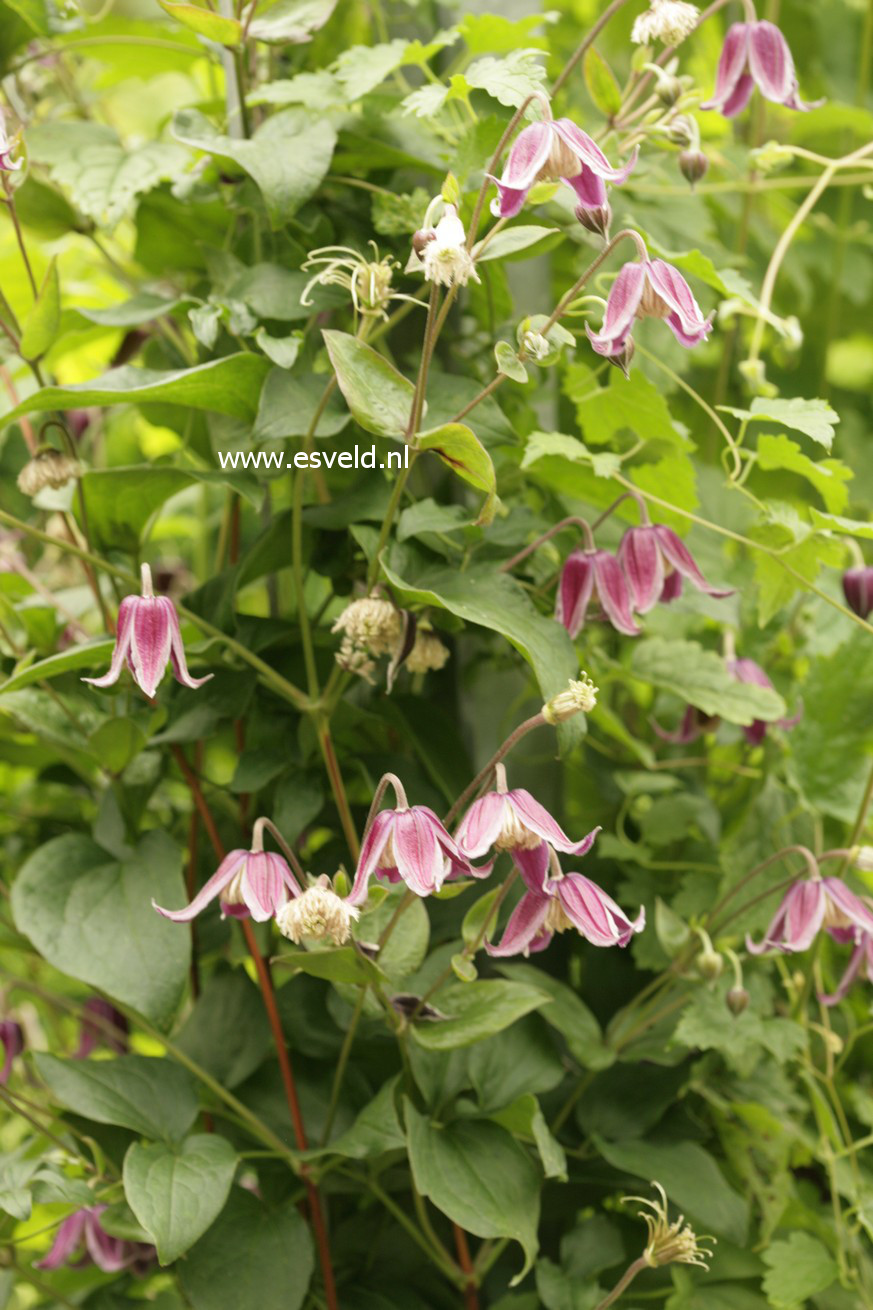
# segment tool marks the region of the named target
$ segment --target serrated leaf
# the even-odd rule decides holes
[[[600,386],[588,364],[576,363],[567,368],[564,389],[569,398],[576,403],[577,418],[587,443],[597,445],[610,444],[619,432],[625,429],[641,440],[661,441],[687,449],[691,443],[675,427],[665,398],[639,369],[634,369],[627,380],[619,370],[612,370],[608,387]]]
[[[814,461],[803,453],[798,443],[791,441],[785,434],[773,435],[764,433],[759,437],[757,448],[757,464],[763,471],[784,470],[796,473],[808,480],[820,493],[829,511],[837,515],[848,504],[848,491],[845,484],[854,477],[852,470],[839,460],[833,459]]]
[[[483,90],[507,107],[518,108],[528,96],[541,90],[546,79],[546,71],[542,63],[542,53],[534,48],[515,49],[503,58],[488,56],[477,60],[466,69],[464,76],[470,88]]]
[[[324,330],[323,336],[340,389],[356,422],[365,430],[381,436],[396,438],[403,436],[408,426],[414,392],[414,386],[371,347],[349,334],[333,330]]]
[[[239,45],[242,35],[242,24],[235,18],[225,17],[210,10],[191,3],[182,3],[175,0],[158,0],[163,10],[171,17],[195,33],[221,45],[232,47]]]
[[[353,102],[365,96],[404,63],[409,42],[400,37],[389,42],[369,46],[357,45],[344,50],[335,63],[332,70],[336,79],[343,88],[347,101]]]
[[[609,120],[621,110],[622,101],[621,89],[611,69],[606,61],[592,45],[586,52],[583,63],[583,70],[586,86],[590,96],[597,109]]]
[[[634,645],[631,662],[632,673],[643,680],[675,694],[707,715],[715,715],[745,727],[756,720],[771,722],[786,716],[785,702],[775,690],[739,682],[728,671],[723,659],[714,652],[705,650],[696,642],[647,638]]]
[[[754,397],[748,410],[722,406],[718,407],[725,412],[745,421],[773,421],[780,426],[785,426],[809,436],[830,451],[835,433],[835,426],[840,420],[839,416],[826,401],[819,399],[808,400],[796,397],[789,399]]]
[[[839,1272],[836,1263],[825,1246],[808,1232],[792,1232],[787,1239],[776,1241],[762,1251],[762,1257],[768,1268],[763,1280],[763,1286],[772,1307],[792,1307],[807,1303],[810,1298],[822,1292],[836,1280]]]
[[[258,11],[248,28],[248,34],[251,38],[270,44],[302,44],[310,41],[316,32],[321,29],[331,16],[338,0],[278,0],[273,5],[258,6]]]
[[[39,359],[53,343],[57,335],[60,323],[60,289],[56,258],[52,258],[37,298],[23,322],[20,343],[20,352],[23,358],[32,361]]]

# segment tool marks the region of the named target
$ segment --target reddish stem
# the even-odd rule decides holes
[[[297,1148],[301,1151],[307,1150],[307,1141],[290,1057],[282,1029],[269,967],[259,950],[250,919],[239,920],[258,976],[264,1005],[274,1040]],[[339,1310],[327,1232],[319,1194],[303,1164],[301,1173],[307,1192],[312,1226],[320,1261],[328,1310]],[[216,825],[197,778],[180,747],[174,744],[171,749],[186,782],[219,861],[224,859],[226,851],[218,833]]]
[[[479,1301],[474,1269],[470,1254],[466,1231],[453,1221],[452,1227],[459,1264],[467,1280],[464,1289],[464,1302],[466,1310],[479,1310]]]

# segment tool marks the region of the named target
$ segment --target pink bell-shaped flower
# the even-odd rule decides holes
[[[853,941],[857,931],[873,934],[873,911],[837,877],[800,879],[790,886],[766,931],[762,942],[756,944],[747,934],[745,947],[755,956],[773,950],[789,953],[803,952],[811,946],[822,927],[837,941]]]
[[[634,321],[648,317],[663,319],[681,345],[690,349],[705,341],[711,330],[711,316],[704,317],[687,283],[677,269],[660,259],[644,258],[623,265],[609,292],[601,331],[594,333],[586,323],[586,331],[595,352],[608,358],[623,358]]]
[[[618,184],[624,182],[634,168],[638,153],[635,149],[627,164],[619,168],[613,168],[595,142],[569,118],[530,123],[517,137],[510,151],[501,179],[491,178],[497,183],[499,195],[492,201],[491,210],[495,216],[510,218],[519,213],[531,188],[539,181],[561,180],[574,190],[578,203],[577,212],[597,211],[606,205],[606,181]]]
[[[147,697],[152,699],[170,661],[177,681],[192,689],[198,689],[214,675],[208,674],[199,680],[189,675],[176,609],[170,597],[154,595],[150,567],[144,563],[141,567],[142,595],[124,597],[119,608],[116,641],[109,672],[99,678],[86,678],[82,680],[100,688],[112,685],[119,679],[122,666],[126,662],[137,684]]]
[[[779,28],[769,21],[734,23],[727,32],[717,71],[715,92],[712,98],[699,106],[703,110],[719,110],[724,117],[733,118],[745,108],[756,85],[767,100],[802,112],[820,106],[824,101],[805,103],[798,97],[798,84],[791,52]]]
[[[628,582],[618,560],[608,551],[589,548],[575,550],[567,557],[562,570],[556,596],[555,618],[566,628],[571,637],[575,638],[584,626],[590,602],[595,596],[612,626],[626,635],[637,636],[641,630],[634,621]]]
[[[218,869],[199,891],[189,905],[179,910],[169,910],[152,903],[157,912],[175,922],[189,922],[217,898],[221,908],[222,917],[252,918],[257,922],[264,922],[276,916],[291,896],[302,896],[302,889],[282,856],[262,849],[257,832],[253,839],[257,848],[251,850],[235,849],[225,856]]]
[[[633,609],[640,614],[648,613],[663,596],[667,578],[678,576],[679,581],[671,586],[667,599],[673,599],[684,578],[700,591],[717,598],[724,598],[732,594],[732,590],[712,587],[705,580],[691,554],[677,534],[664,525],[647,523],[627,529],[618,548],[618,559],[629,585]]]
[[[39,1269],[51,1271],[71,1264],[71,1257],[81,1250],[81,1256],[73,1266],[78,1268],[94,1265],[108,1274],[128,1270],[135,1274],[145,1274],[156,1259],[155,1248],[149,1244],[117,1238],[105,1232],[99,1219],[107,1208],[105,1204],[81,1209],[68,1216],[60,1225],[51,1248],[46,1256],[34,1266]]]

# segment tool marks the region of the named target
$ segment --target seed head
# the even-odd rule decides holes
[[[359,916],[359,911],[337,895],[333,890],[327,877],[322,875],[315,884],[306,889],[303,894],[288,901],[280,910],[276,917],[276,922],[281,933],[296,944],[300,944],[304,938],[319,940],[329,940],[338,945],[346,944],[351,936],[351,923]]]
[[[405,662],[406,669],[413,674],[422,673],[443,668],[451,655],[448,649],[433,631],[423,625],[419,625],[413,646]]]
[[[71,457],[51,447],[43,447],[22,469],[18,475],[17,484],[20,491],[31,498],[45,488],[59,489],[71,480],[80,477],[83,471],[81,464]]]
[[[682,1215],[673,1223],[669,1223],[666,1194],[660,1183],[653,1181],[652,1185],[660,1195],[658,1201],[632,1196],[623,1198],[623,1202],[636,1201],[645,1206],[652,1212],[641,1211],[637,1214],[646,1223],[648,1230],[648,1240],[643,1256],[647,1264],[653,1268],[672,1263],[685,1263],[708,1269],[706,1261],[712,1258],[712,1252],[698,1245],[699,1240]],[[700,1240],[716,1241],[711,1236]]]
[[[697,27],[699,12],[696,6],[681,0],[652,0],[651,7],[635,20],[631,34],[631,41],[637,44],[646,45],[660,40],[665,46],[677,46]]]

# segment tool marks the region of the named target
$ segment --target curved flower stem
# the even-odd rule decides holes
[[[345,837],[353,863],[357,863],[360,853],[360,844],[350,807],[339,763],[335,751],[327,717],[319,716],[316,720],[316,729],[320,748]]]
[[[743,468],[738,442],[733,436],[719,415],[689,383],[651,352],[637,342],[636,349],[642,356],[654,364],[672,381],[685,391],[708,416],[724,438],[734,462],[734,470],[731,478],[732,482],[739,476]]]
[[[819,876],[818,864],[814,855],[807,847],[799,845],[791,845],[775,853],[754,867],[732,888],[726,893],[708,913],[706,917],[706,926],[709,927],[714,917],[746,886],[761,873],[774,864],[791,855],[800,855],[806,864],[808,873],[812,877]]]
[[[596,1305],[595,1310],[606,1310],[615,1303],[639,1273],[648,1267],[645,1257],[641,1256],[629,1266],[613,1289]]]
[[[282,851],[300,883],[301,889],[305,889],[306,881],[306,874],[300,861],[292,846],[287,842],[276,825],[267,816],[260,816],[255,822],[252,835],[253,849],[257,849],[253,844],[258,840],[259,832],[265,829],[270,832]]]
[[[586,540],[589,547],[593,544],[590,540],[591,527],[586,519],[576,516],[568,516],[560,521],[500,566],[499,572],[509,572],[537,549],[565,528],[572,525],[578,526],[586,535]],[[620,500],[625,498],[624,494]]]
[[[487,763],[478,773],[453,804],[443,820],[444,825],[448,827],[483,782],[487,781],[496,766],[528,732],[547,723],[541,711],[525,721],[510,734]]]

